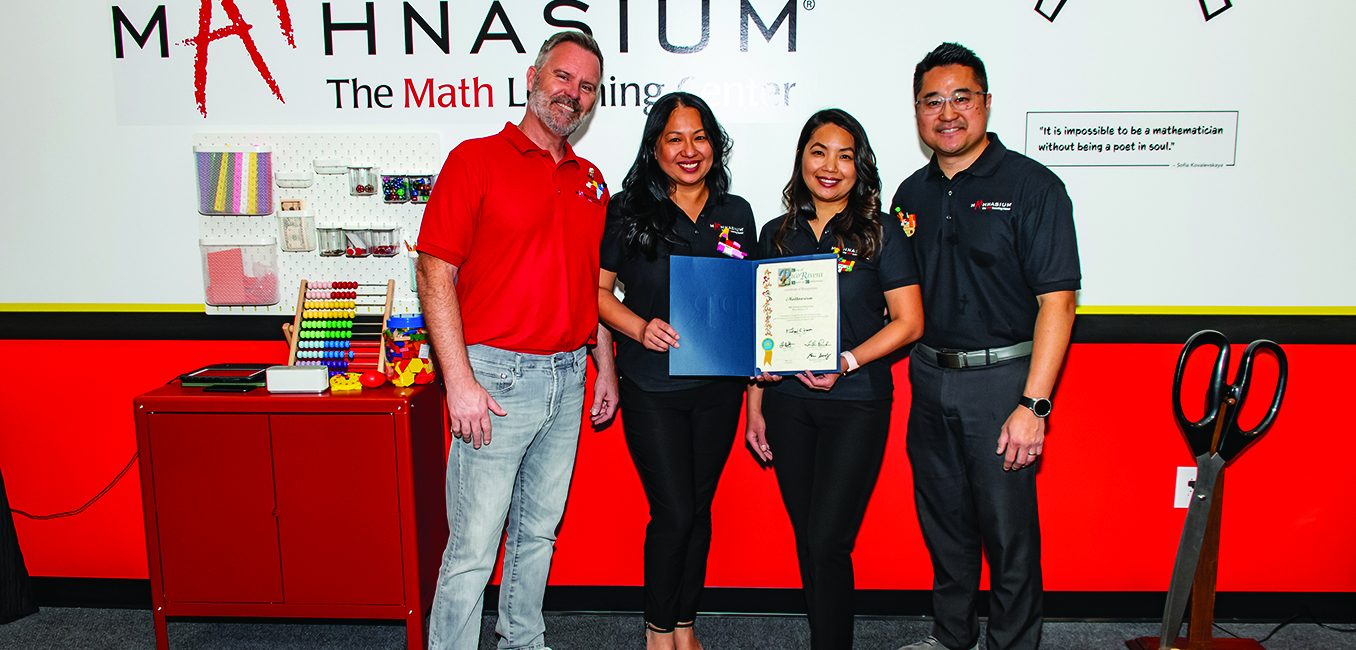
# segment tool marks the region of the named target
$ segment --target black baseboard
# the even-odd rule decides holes
[[[1356,624],[1356,593],[1332,592],[1221,592],[1216,599],[1216,619],[1223,620],[1279,622],[1293,617],[1336,624]],[[150,609],[149,580],[34,577],[34,587],[39,606]],[[1046,592],[1044,613],[1047,619],[1096,620],[1158,620],[1162,614],[1164,594],[1155,592]],[[699,610],[710,613],[791,615],[804,614],[804,599],[798,589],[706,588]],[[551,612],[584,612],[639,613],[642,605],[641,587],[592,587],[558,586],[547,589],[543,608]],[[862,616],[928,616],[931,610],[930,592],[915,590],[861,590],[856,593],[856,610]],[[485,599],[487,612],[495,610],[498,587],[490,586]],[[986,608],[981,597],[981,616]]]
[[[83,578],[33,577],[32,581],[36,599],[40,607],[80,607],[122,609],[149,609],[152,603],[149,579]]]

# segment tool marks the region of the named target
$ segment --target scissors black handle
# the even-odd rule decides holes
[[[1191,336],[1185,344],[1180,354],[1173,383],[1172,404],[1175,418],[1181,428],[1194,455],[1210,452],[1212,429],[1229,388],[1225,379],[1229,362],[1230,349],[1228,339],[1220,332],[1213,330],[1203,330]],[[1205,412],[1199,420],[1192,420],[1186,417],[1182,407],[1182,383],[1188,361],[1194,351],[1205,346],[1216,346],[1216,358],[1204,396]]]
[[[1233,384],[1226,388],[1230,396],[1236,398],[1237,404],[1225,417],[1226,434],[1220,442],[1218,453],[1226,462],[1230,461],[1259,438],[1273,424],[1281,405],[1287,381],[1288,371],[1287,360],[1283,349],[1271,340],[1258,340],[1249,344],[1242,356]],[[1239,427],[1239,414],[1250,389],[1253,370],[1253,362],[1258,353],[1263,351],[1270,352],[1277,360],[1277,379],[1271,403],[1264,417],[1250,429],[1244,430]]]

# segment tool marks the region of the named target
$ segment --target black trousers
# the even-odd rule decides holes
[[[1025,649],[1038,647],[1042,622],[1041,550],[1034,466],[1018,471],[1004,472],[1003,457],[995,453],[1001,428],[1021,397],[1029,366],[1029,357],[978,368],[942,369],[915,351],[910,364],[912,400],[906,445],[913,471],[916,505],[923,537],[930,552],[934,571],[933,604],[935,619],[933,633],[947,648],[970,648],[978,638],[977,606],[982,552],[991,567],[987,643],[989,650]]]
[[[763,411],[781,494],[793,527],[810,628],[812,649],[821,650],[852,648],[854,622],[854,575],[851,554],[884,457],[890,417],[891,400],[865,401],[806,399],[788,397],[771,390],[764,394]]]
[[[741,411],[744,382],[720,380],[695,388],[670,392],[644,391],[628,380],[621,381],[620,405],[625,438],[651,508],[644,546],[644,598],[645,620],[658,627],[671,630],[677,622],[694,620],[704,582],[712,532],[711,505],[721,473],[733,447]]]

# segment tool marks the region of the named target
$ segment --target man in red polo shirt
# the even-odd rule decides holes
[[[450,534],[437,584],[429,628],[429,647],[468,650],[478,648],[484,589],[491,575],[506,520],[507,532],[496,630],[500,648],[543,648],[545,628],[541,608],[550,560],[572,473],[582,411],[587,346],[597,340],[595,362],[599,371],[591,414],[596,425],[607,420],[615,411],[617,390],[609,337],[598,326],[596,291],[600,244],[609,194],[601,173],[591,162],[576,156],[567,139],[595,106],[603,59],[592,37],[570,30],[548,38],[528,72],[529,107],[519,125],[507,124],[499,134],[463,142],[449,154],[425,211],[419,237],[418,287],[427,326],[446,387],[451,435],[468,444],[454,444],[448,456],[446,493]]]

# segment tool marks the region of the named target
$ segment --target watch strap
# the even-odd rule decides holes
[[[845,374],[855,372],[860,366],[857,360],[851,351],[843,351],[840,356],[847,362],[847,369]]]

